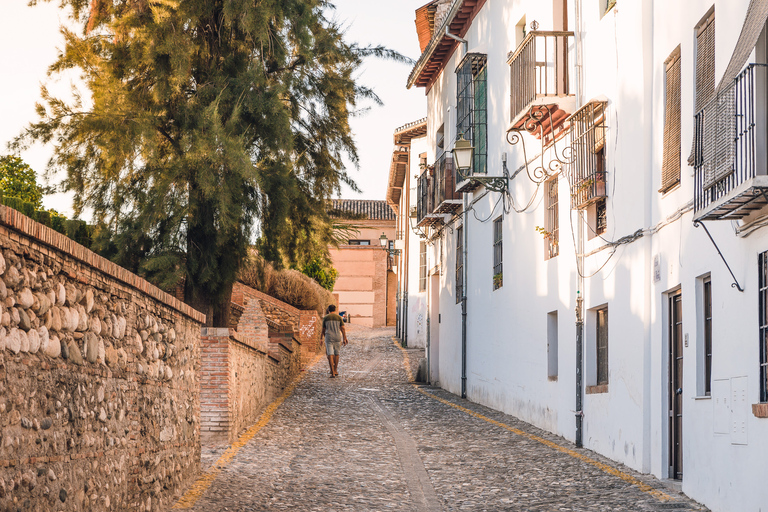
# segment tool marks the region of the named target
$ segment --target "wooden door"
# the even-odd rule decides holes
[[[682,425],[683,347],[682,310],[681,292],[677,292],[669,297],[669,344],[670,348],[669,357],[669,477],[678,480],[682,480],[683,472],[682,447]]]

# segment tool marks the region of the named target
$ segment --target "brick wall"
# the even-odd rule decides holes
[[[204,442],[232,442],[243,429],[253,424],[267,405],[277,397],[298,374],[302,367],[312,360],[319,349],[319,317],[315,311],[301,311],[237,282],[233,291],[233,301],[244,309],[236,329],[202,329],[201,412],[201,433]],[[290,318],[291,325],[273,321],[277,312],[284,318]]]
[[[0,411],[0,510],[112,511],[117,510],[155,511],[167,509],[195,477],[200,462],[199,338],[204,316],[142,279],[100,257],[71,240],[7,207],[0,206]]]

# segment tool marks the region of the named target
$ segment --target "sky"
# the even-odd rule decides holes
[[[72,82],[71,76],[53,81],[47,77],[47,68],[55,59],[63,43],[58,27],[67,17],[57,8],[58,2],[44,3],[29,7],[26,0],[5,0],[0,21],[0,128],[0,154],[8,154],[7,144],[30,122],[36,119],[34,107],[40,96],[40,84],[47,83],[52,91],[66,95]],[[425,89],[406,89],[405,85],[411,66],[378,59],[368,59],[359,72],[359,83],[372,87],[385,104],[380,107],[370,102],[371,110],[351,121],[360,159],[360,170],[348,169],[362,191],[358,194],[345,187],[341,194],[343,198],[384,199],[393,144],[392,134],[396,128],[426,115]],[[389,0],[384,3],[367,0],[335,0],[335,18],[347,28],[347,40],[358,42],[361,46],[382,44],[415,60],[420,55],[414,22],[414,11],[427,0]],[[19,155],[37,172],[39,183],[51,154],[51,148],[37,145]],[[72,198],[66,194],[55,194],[44,197],[44,205],[72,217]],[[59,180],[55,175],[50,182],[55,183]]]

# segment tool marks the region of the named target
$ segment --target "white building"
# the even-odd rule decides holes
[[[397,217],[396,224],[397,241],[396,248],[399,252],[395,258],[395,270],[398,282],[397,295],[397,316],[396,335],[406,346],[423,348],[427,347],[427,296],[426,241],[418,235],[422,232],[415,227],[415,214],[411,217],[411,211],[415,211],[417,203],[416,186],[422,160],[426,161],[427,144],[425,135],[427,126],[426,119],[420,119],[397,128],[394,133],[394,147],[390,167],[386,201]]]
[[[416,11],[422,54],[407,82],[427,91],[427,166],[418,179],[416,223],[427,244],[428,304],[430,379],[445,389],[516,416],[634,468],[663,479],[680,480],[685,493],[716,511],[768,511],[768,411],[768,112],[768,81],[765,63],[768,51],[765,28],[768,0],[636,2],[621,0],[435,0]],[[457,174],[450,153],[461,133],[473,144],[472,166]],[[410,257],[409,276],[419,268]]]

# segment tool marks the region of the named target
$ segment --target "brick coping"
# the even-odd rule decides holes
[[[4,225],[10,229],[63,253],[103,273],[176,310],[195,321],[205,325],[206,315],[196,310],[155,286],[139,276],[95,253],[55,230],[37,222],[12,208],[0,205],[0,225]]]

